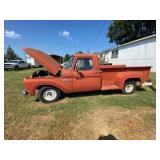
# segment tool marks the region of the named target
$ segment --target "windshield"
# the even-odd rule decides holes
[[[9,61],[9,63],[16,63],[20,62],[16,60],[13,60]]]
[[[72,55],[67,63],[66,61],[63,65],[63,68],[70,69],[72,67],[74,58]]]

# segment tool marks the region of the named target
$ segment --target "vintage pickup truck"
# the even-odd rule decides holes
[[[121,90],[125,94],[129,94],[133,93],[137,85],[141,86],[145,86],[152,85],[150,78],[150,67],[146,66],[147,67],[126,67],[126,65],[101,65],[99,62],[99,57],[95,54],[75,54],[71,56],[69,61],[63,67],[56,61],[51,57],[43,52],[35,49],[27,48],[22,49],[46,69],[33,72],[32,76],[24,78],[23,83],[25,87],[23,94],[35,95],[36,91],[38,91],[38,98],[44,103],[49,103],[57,101],[61,97],[62,93],[67,93],[84,92],[102,90],[100,91],[113,90]]]

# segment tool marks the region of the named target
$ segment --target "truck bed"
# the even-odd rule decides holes
[[[122,88],[120,84],[124,84],[124,82],[120,81],[124,78],[121,77],[126,77],[126,78],[123,79],[126,79],[128,78],[131,79],[133,74],[134,79],[135,79],[137,75],[137,78],[138,80],[140,76],[140,82],[141,84],[145,82],[148,78],[149,80],[149,75],[151,67],[150,66],[142,67],[128,67],[125,65],[100,65],[100,69],[102,72],[102,85],[101,90],[119,89],[123,89]]]

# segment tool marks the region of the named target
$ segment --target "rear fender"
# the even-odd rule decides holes
[[[118,73],[115,78],[115,84],[119,89],[123,89],[125,81],[135,79],[140,79],[140,83],[142,84],[142,77],[141,73],[137,73],[136,72],[132,73]]]

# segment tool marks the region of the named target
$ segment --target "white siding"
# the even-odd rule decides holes
[[[114,64],[125,64],[128,66],[152,66],[152,71],[156,71],[156,37],[154,36],[147,39],[145,39],[131,43],[117,47],[119,53],[118,54],[118,58],[116,59],[111,59],[112,51],[111,49],[106,55],[105,53],[105,62],[109,61],[107,62]]]
[[[39,66],[38,62],[34,60],[35,59],[27,55],[26,59],[27,63],[31,64],[33,66],[38,67]]]

